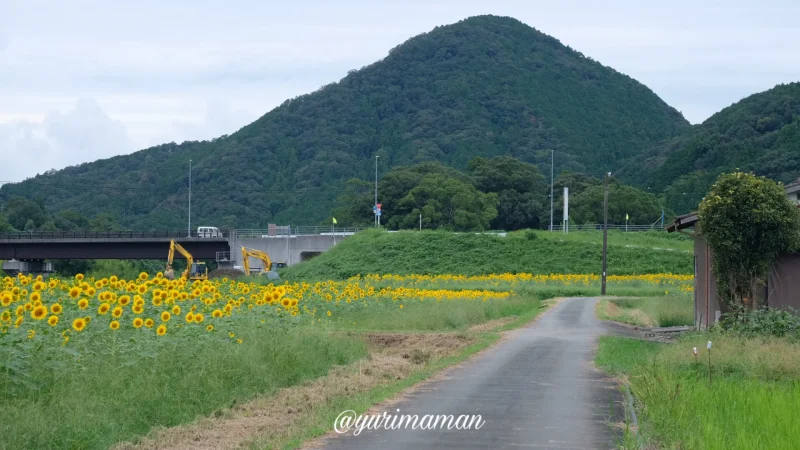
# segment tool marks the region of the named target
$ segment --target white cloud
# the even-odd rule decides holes
[[[65,113],[57,112],[49,112],[42,123],[22,121],[0,125],[0,146],[4,152],[4,163],[0,168],[0,181],[11,181],[20,180],[54,168],[58,168],[131,152],[134,148],[125,128],[121,122],[111,119],[100,107],[94,99],[82,98],[76,102],[74,108]]]

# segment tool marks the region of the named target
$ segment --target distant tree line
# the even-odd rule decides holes
[[[0,232],[90,231],[122,231],[126,230],[112,214],[106,213],[101,213],[88,217],[76,211],[67,209],[52,213],[47,211],[41,198],[31,199],[15,196],[0,205]],[[129,261],[107,260],[79,260],[53,260],[54,268],[57,273],[66,276],[70,276],[80,273],[89,273],[94,272],[106,274],[115,274],[124,278],[132,278],[141,271],[154,272],[162,269],[163,262],[145,260]]]
[[[457,231],[512,230],[531,228],[548,228],[550,220],[549,183],[536,166],[508,156],[490,158],[475,157],[469,162],[467,170],[463,172],[438,163],[429,162],[394,168],[379,180],[378,202],[382,204],[382,223],[389,229],[412,229],[421,226],[425,229],[444,229]],[[560,224],[563,216],[563,187],[569,187],[569,217],[572,224],[601,223],[603,219],[603,183],[601,179],[587,175],[562,171],[554,181],[554,224]],[[663,197],[623,184],[612,177],[609,187],[609,223],[624,224],[627,216],[629,224],[649,225],[659,220],[663,210],[667,218],[672,218],[673,212],[665,208]],[[341,225],[368,226],[373,225],[374,181],[352,179],[347,182],[344,194],[340,196],[332,215]]]

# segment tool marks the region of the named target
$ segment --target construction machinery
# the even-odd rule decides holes
[[[243,268],[246,275],[250,275],[251,271],[249,262],[249,258],[253,257],[263,262],[263,266],[259,272],[259,275],[266,275],[272,279],[278,279],[279,275],[273,270],[273,262],[267,253],[259,250],[242,247]]]
[[[194,280],[208,280],[208,270],[204,262],[194,262],[192,255],[179,244],[172,240],[171,239],[166,269],[163,276],[171,280],[175,278],[174,271],[172,267],[174,256],[176,250],[186,259],[187,263],[186,269],[181,276],[185,279]]]

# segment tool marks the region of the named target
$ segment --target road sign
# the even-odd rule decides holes
[[[380,210],[378,210],[376,215],[379,217],[382,215]]]

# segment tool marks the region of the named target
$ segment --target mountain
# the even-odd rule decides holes
[[[164,144],[137,152],[55,171],[0,188],[0,200],[16,195],[42,199],[49,210],[72,209],[90,216],[103,212],[112,213],[123,225],[134,228],[183,228],[187,219],[189,158],[193,165],[192,192],[193,222],[226,227],[262,227],[269,223],[313,224],[328,217],[349,178],[373,179],[377,154],[379,173],[386,173],[392,167],[434,160],[462,170],[474,156],[490,157],[508,155],[549,169],[551,149],[556,151],[556,168],[598,175],[690,126],[682,116],[642,84],[595,61],[511,17],[478,16],[414,37],[389,52],[388,56],[310,94],[291,99],[235,133],[209,141]]]
[[[768,91],[752,95],[718,112],[701,124],[691,127],[678,136],[660,143],[630,161],[620,173],[620,178],[637,185],[651,188],[652,192],[663,191],[667,206],[679,213],[688,212],[695,209],[720,173],[737,169],[751,171],[786,183],[800,177],[800,82],[777,85]]]

